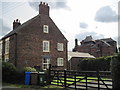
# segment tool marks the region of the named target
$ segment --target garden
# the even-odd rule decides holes
[[[62,81],[63,84],[64,82],[65,84],[64,78],[60,78],[52,81],[51,84],[55,84],[53,85],[41,86],[43,87],[36,85],[24,85],[25,76],[25,72],[36,72],[36,69],[31,67],[24,67],[26,68],[22,69],[21,70],[16,68],[13,64],[6,62],[2,62],[2,78],[3,86],[5,85],[21,88],[64,88],[62,87],[56,86],[54,85],[60,85]],[[116,88],[114,89],[120,88],[120,77],[119,79],[120,73],[120,54],[115,54],[117,55],[107,57],[103,57],[97,58],[93,60],[94,59],[89,59],[81,60],[80,63],[80,70],[83,71],[111,71],[112,73],[112,77],[111,77],[113,81],[113,89]],[[82,80],[85,77],[81,76],[76,76],[76,78],[72,77],[74,78],[68,78],[66,77],[67,82],[66,83],[68,84],[72,84],[75,79],[76,79],[77,84],[86,82],[86,80]],[[97,78],[92,76],[87,78],[88,79],[87,82],[91,82],[91,81],[93,82],[97,80]],[[105,80],[109,78],[107,78],[102,78],[102,80]],[[80,79],[80,82],[77,81],[79,81]],[[92,80],[93,79],[95,80]]]

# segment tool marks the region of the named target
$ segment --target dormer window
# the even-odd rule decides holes
[[[45,33],[49,33],[49,29],[48,25],[43,25],[43,32]]]

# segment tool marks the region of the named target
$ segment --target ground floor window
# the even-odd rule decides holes
[[[2,61],[2,55],[0,55],[0,61]]]
[[[64,66],[64,59],[62,58],[57,58],[57,66]]]
[[[50,62],[50,58],[43,58],[42,64],[43,64],[42,68],[44,69],[42,70],[47,70],[49,67]]]
[[[9,60],[9,53],[5,54],[4,53],[5,61],[6,62],[10,61]]]

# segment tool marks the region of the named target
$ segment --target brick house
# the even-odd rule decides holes
[[[68,62],[69,70],[79,70],[80,59],[81,60],[84,58],[96,58],[88,53],[78,52],[73,52],[69,51],[68,54]]]
[[[109,56],[115,54],[117,52],[117,48],[116,41],[111,38],[102,39],[94,40],[93,40],[92,36],[87,36],[85,39],[80,42],[81,44],[82,45],[78,45],[78,41],[79,40],[75,39],[75,46],[73,50],[73,51],[77,52],[75,51],[81,52],[88,53],[96,57],[107,56]]]
[[[3,61],[7,61],[13,63],[17,68],[21,68],[30,66],[33,67],[38,66],[43,69],[46,70],[49,66],[50,63],[53,66],[57,66],[56,70],[57,69],[67,69],[67,45],[68,41],[67,40],[56,25],[53,21],[49,16],[49,7],[47,3],[43,3],[41,2],[39,6],[39,14],[31,19],[22,24],[20,22],[18,19],[13,21],[13,30],[2,38],[0,42],[1,52],[0,56]]]

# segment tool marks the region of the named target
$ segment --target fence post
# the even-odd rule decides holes
[[[74,77],[75,83],[74,81],[75,87],[76,90],[76,71]]]
[[[59,86],[59,71],[57,71],[57,86]]]
[[[87,73],[85,74],[86,84],[86,90],[87,90]]]
[[[100,81],[99,83],[100,80],[99,71],[97,71],[97,75],[98,81],[98,90],[100,90]]]
[[[66,89],[66,70],[64,70],[64,86]]]

